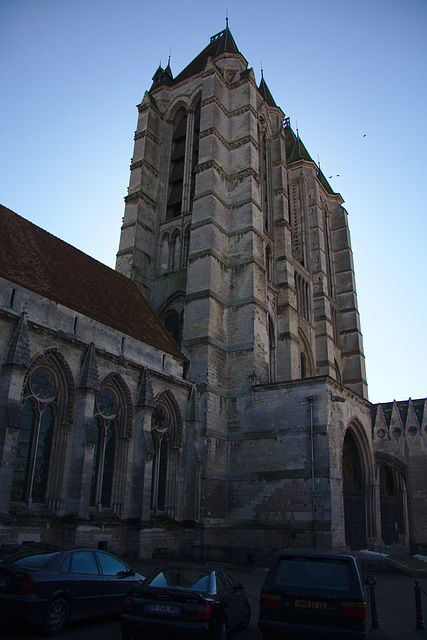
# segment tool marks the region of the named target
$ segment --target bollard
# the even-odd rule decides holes
[[[371,603],[371,629],[379,629],[379,624],[377,611],[375,594],[376,578],[374,577],[366,577],[365,583],[369,588],[370,599]]]
[[[415,584],[414,588],[415,594],[416,619],[416,630],[424,630],[424,625],[422,609],[420,591],[419,580],[415,580]]]

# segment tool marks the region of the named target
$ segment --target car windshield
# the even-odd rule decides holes
[[[38,547],[13,547],[2,554],[0,558],[0,564],[20,566],[27,568],[42,568],[46,566],[52,558],[56,556],[61,551],[49,549],[45,549]]]
[[[281,558],[277,567],[273,580],[275,586],[288,588],[323,589],[343,592],[350,591],[352,586],[351,570],[348,562],[334,559],[303,558],[295,557]]]
[[[183,589],[201,592],[208,592],[209,588],[211,572],[201,569],[194,569],[182,567],[168,567],[160,570],[152,577],[150,577],[145,581],[144,586],[161,587],[167,587],[177,589]]]

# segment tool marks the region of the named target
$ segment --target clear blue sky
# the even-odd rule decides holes
[[[0,0],[0,203],[108,265],[114,267],[128,183],[138,105],[160,61],[165,67],[171,50],[171,68],[175,76],[209,43],[210,36],[224,29],[226,13],[238,47],[259,80],[261,67],[274,98],[291,120],[315,161],[319,161],[334,190],[342,194],[349,214],[370,398],[371,402],[427,397],[426,296],[427,162],[427,0],[310,0],[257,2],[233,0],[227,2],[115,0]]]

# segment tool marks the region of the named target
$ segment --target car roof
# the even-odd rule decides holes
[[[346,559],[350,558],[355,559],[353,555],[348,553],[341,553],[328,551],[324,551],[309,549],[305,550],[301,549],[285,549],[277,552],[276,556],[285,557],[292,557],[324,559],[339,560]]]

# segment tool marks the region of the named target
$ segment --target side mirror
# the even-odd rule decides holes
[[[368,576],[365,580],[365,584],[368,586],[376,586],[377,582],[375,577],[371,576]]]

